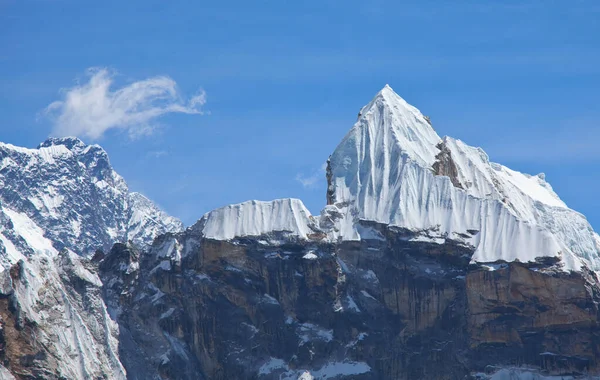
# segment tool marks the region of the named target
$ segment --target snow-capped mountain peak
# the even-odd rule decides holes
[[[87,145],[76,137],[60,138],[51,138],[43,142],[35,149],[23,148],[8,144],[0,144],[0,201],[5,215],[12,210],[25,217],[42,230],[45,238],[52,242],[53,247],[58,250],[65,248],[82,255],[92,254],[98,248],[109,249],[115,242],[131,240],[140,245],[149,245],[157,234],[182,230],[181,223],[161,212],[148,200],[141,202],[141,196],[131,195],[124,180],[112,167],[107,153],[98,145]],[[4,235],[11,235],[6,227]]]
[[[490,161],[484,151],[449,137],[441,139],[432,128],[429,119],[386,86],[361,110],[358,120],[333,153],[328,164],[328,202],[337,208],[336,212],[344,215],[329,232],[331,237],[354,240],[362,238],[357,225],[362,219],[401,227],[417,232],[427,231],[428,236],[436,233],[439,237],[461,241],[475,248],[474,261],[518,260],[531,261],[538,257],[560,257],[566,269],[578,269],[583,265],[600,270],[600,253],[594,231],[582,215],[568,208],[555,193],[542,175],[533,176],[515,171]],[[329,205],[322,214],[328,219],[333,209]]]
[[[596,235],[584,216],[568,208],[546,181],[543,174],[535,176],[521,173],[490,161],[484,150],[450,137],[441,138],[432,127],[430,120],[386,85],[360,112],[357,121],[330,157],[326,173],[328,182],[327,204],[317,222],[299,200],[282,199],[269,202],[252,201],[215,210],[205,215],[199,224],[205,237],[220,240],[230,240],[238,237],[268,235],[274,232],[287,231],[302,239],[327,235],[330,241],[367,239],[376,236],[362,225],[367,221],[402,228],[431,241],[443,242],[449,239],[473,248],[472,260],[476,262],[515,261],[532,261],[544,257],[560,258],[565,269],[576,270],[584,266],[600,271],[600,246]]]

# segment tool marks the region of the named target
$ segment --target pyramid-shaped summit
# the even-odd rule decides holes
[[[385,148],[383,152],[390,151],[392,143],[399,148],[408,156],[425,164],[433,164],[437,151],[436,146],[441,140],[426,117],[416,108],[408,103],[392,90],[387,84],[373,99],[370,103],[361,109],[358,122],[346,137],[350,137],[355,130],[366,133],[366,137],[374,148],[378,146]]]
[[[600,269],[600,239],[583,215],[570,209],[562,202],[542,176],[530,176],[491,162],[483,150],[449,137],[440,138],[422,113],[403,99],[387,85],[360,111],[358,120],[332,154],[328,167],[328,201],[345,216],[338,219],[330,234],[332,238],[356,240],[361,238],[359,225],[361,220],[372,221],[419,231],[437,242],[443,242],[448,238],[474,247],[473,260],[478,262],[511,261],[532,261],[539,257],[560,257],[566,269],[578,269],[583,265],[593,269]]]

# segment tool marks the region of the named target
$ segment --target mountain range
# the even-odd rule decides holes
[[[130,192],[123,178],[111,167],[107,153],[98,145],[87,145],[75,137],[50,138],[33,150],[0,143],[0,379],[13,379],[559,379],[600,378],[600,281],[600,238],[583,215],[567,207],[541,175],[524,174],[490,161],[486,152],[454,138],[437,136],[430,119],[386,86],[359,112],[357,121],[329,158],[326,170],[327,186],[322,213],[313,216],[299,199],[254,200],[213,210],[187,228],[139,193]]]

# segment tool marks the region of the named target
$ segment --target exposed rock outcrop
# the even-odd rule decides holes
[[[441,151],[435,156],[436,160],[432,166],[433,170],[436,175],[446,176],[449,177],[453,185],[458,188],[464,189],[463,185],[459,179],[458,168],[453,160],[451,151],[445,143],[444,140],[437,145],[437,148]]]

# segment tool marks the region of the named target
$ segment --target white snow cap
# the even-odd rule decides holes
[[[312,218],[310,213],[300,200],[288,198],[265,202],[253,200],[220,208],[205,214],[203,218],[205,223],[202,232],[205,237],[218,240],[226,240],[248,236],[259,236],[273,232],[284,232],[301,239],[307,239],[307,236],[315,231],[316,225]]]
[[[498,260],[529,262],[538,257],[560,257],[566,269],[576,270],[585,265],[594,270],[600,270],[600,240],[584,216],[568,208],[553,191],[542,175],[534,176],[520,173],[498,164],[491,163],[484,151],[448,137],[440,138],[433,129],[428,119],[386,85],[360,113],[358,120],[331,156],[329,167],[331,177],[329,188],[334,204],[343,215],[329,233],[331,238],[354,240],[361,238],[357,222],[362,219],[401,227],[462,241],[475,247],[474,262],[490,262]],[[444,172],[436,171],[436,165],[445,167]]]

